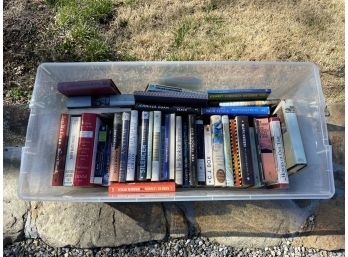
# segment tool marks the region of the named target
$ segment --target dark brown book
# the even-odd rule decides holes
[[[68,132],[69,115],[64,113],[61,115],[59,132],[55,163],[53,175],[52,180],[52,186],[62,186],[63,184],[64,173],[65,167],[65,163],[67,150]]]
[[[102,79],[100,80],[77,81],[67,82],[60,82],[57,87],[58,91],[66,96],[100,96],[113,95],[117,95],[122,94],[111,79]]]
[[[120,163],[121,153],[122,128],[122,113],[115,113],[114,115],[113,128],[113,134],[112,143],[111,154],[109,170],[109,181],[112,182],[118,182],[119,178]]]

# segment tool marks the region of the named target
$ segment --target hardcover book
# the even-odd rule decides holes
[[[232,101],[253,100],[266,100],[270,93],[271,93],[271,89],[211,89],[209,90],[208,91],[208,95],[209,101],[217,101],[215,100],[224,101]]]
[[[220,102],[219,105],[221,107],[227,107],[248,106],[269,106],[273,107],[279,104],[280,100],[278,99],[271,99],[269,100],[265,100],[247,101],[243,101],[225,102]]]
[[[115,113],[114,115],[113,126],[113,130],[112,145],[110,162],[109,173],[109,178],[110,182],[117,182],[119,178],[120,165],[121,153],[122,128],[122,113]]]
[[[195,123],[196,117],[194,114],[189,114],[188,117],[188,127],[189,131],[188,135],[189,143],[189,182],[190,186],[196,186],[197,184],[197,139]]]
[[[190,165],[189,158],[190,160],[189,141],[189,134],[188,121],[188,117],[186,116],[184,117],[183,118],[183,186],[190,186],[190,174],[189,176],[190,169]]]
[[[307,165],[307,161],[303,145],[300,131],[297,118],[295,107],[293,102],[291,99],[282,100],[273,113],[279,117],[280,121],[281,127],[284,143],[285,155],[288,174],[291,175],[295,173]]]
[[[278,178],[274,156],[273,151],[273,147],[270,130],[268,118],[256,118],[254,120],[256,136],[258,142],[259,150],[261,156],[263,172],[264,176],[264,181],[266,185],[276,183]]]
[[[177,87],[164,85],[153,83],[149,83],[147,86],[145,91],[152,92],[188,92],[195,93],[195,91],[180,87]]]
[[[65,186],[73,186],[74,177],[76,164],[77,151],[78,145],[80,128],[81,120],[81,116],[71,116],[70,119],[70,124],[68,140],[67,154],[66,158],[64,175],[63,184]]]
[[[149,127],[148,134],[148,138],[147,161],[147,173],[146,178],[147,180],[151,180],[152,174],[152,162],[153,136],[154,117],[154,113],[155,112],[151,111],[149,113]]]
[[[182,117],[180,116],[176,116],[175,136],[175,183],[178,185],[183,185],[183,145],[182,126]]]
[[[230,119],[230,132],[231,146],[232,160],[234,180],[234,186],[237,187],[242,187],[242,175],[241,170],[239,153],[238,140],[238,135],[237,131],[236,122],[234,118]]]
[[[109,194],[131,193],[150,193],[169,192],[175,192],[176,188],[175,187],[175,182],[139,182],[137,183],[114,183],[109,186]]]
[[[230,133],[229,124],[229,117],[226,115],[222,115],[223,139],[224,156],[225,164],[226,182],[226,186],[230,187],[234,186],[233,169],[232,162],[231,143]]]
[[[270,110],[269,106],[229,106],[227,107],[203,107],[202,110],[202,114],[207,115],[230,115],[235,116],[240,115],[261,116],[267,116],[270,114]]]
[[[217,115],[212,115],[210,118],[210,123],[212,135],[212,144],[213,164],[213,168],[214,180],[215,186],[226,186],[226,179],[225,166],[224,159],[223,140],[222,123],[221,116]]]
[[[143,110],[150,111],[162,111],[163,113],[167,113],[186,114],[190,114],[188,113],[197,114],[201,114],[201,108],[196,107],[182,106],[170,106],[166,105],[150,104],[140,103],[136,103],[133,109],[145,111]]]
[[[67,150],[68,137],[69,119],[69,115],[64,113],[62,115],[61,113],[60,125],[58,135],[58,142],[57,146],[55,164],[52,179],[52,186],[62,186],[63,184],[64,173],[65,165]]]
[[[170,114],[165,114],[165,124],[164,135],[163,148],[162,168],[161,176],[160,180],[165,181],[165,180],[169,180],[169,160],[170,156],[169,152],[170,148],[170,118],[171,120]]]
[[[138,136],[138,111],[132,109],[131,114],[130,125],[129,140],[128,153],[127,172],[126,181],[134,181],[135,179],[135,170],[137,154]]]
[[[96,158],[95,162],[94,175],[92,172],[91,179],[91,183],[103,185],[103,178],[107,175],[110,162],[109,159],[108,161],[110,154],[109,147],[110,135],[109,130],[110,130],[106,124],[102,124],[98,132],[97,137],[97,141]]]
[[[152,165],[152,175],[151,180],[154,181],[159,181],[160,177],[160,161],[161,141],[161,111],[154,111],[153,133],[153,144]]]
[[[198,184],[200,185],[204,185],[206,184],[205,171],[205,163],[204,150],[205,152],[204,145],[204,129],[203,120],[201,119],[197,119],[196,122],[196,128],[197,148],[197,176]]]
[[[91,113],[83,113],[81,117],[81,123],[79,135],[79,141],[77,151],[75,173],[73,182],[74,186],[90,186],[93,181],[94,174],[95,170],[95,164],[97,151],[98,137],[98,132],[101,125],[101,121],[97,114]]]
[[[258,157],[259,155],[256,144],[255,135],[255,128],[253,127],[249,127],[250,143],[251,147],[252,165],[253,163],[254,179],[255,183],[254,186],[255,188],[259,188],[264,186],[263,179],[261,174],[262,170],[260,168],[260,162]]]
[[[245,187],[253,186],[254,184],[254,174],[252,161],[249,131],[249,124],[248,117],[246,116],[238,116],[234,119],[236,119],[236,123],[238,138],[239,155],[242,178],[242,186]]]
[[[147,160],[148,140],[149,120],[149,112],[145,111],[143,111],[141,115],[142,119],[141,120],[141,124],[140,131],[141,129],[140,136],[140,154],[139,159],[138,170],[137,174],[138,174],[137,178],[139,181],[143,181],[147,179]]]
[[[130,113],[128,112],[123,112],[122,115],[122,127],[121,146],[120,164],[119,177],[119,182],[126,182],[127,168],[128,153],[130,126]]]
[[[211,145],[212,137],[211,132],[210,125],[204,125],[204,136],[205,156],[205,161],[206,181],[206,185],[209,186],[214,186],[213,166],[212,151],[212,143]]]
[[[67,96],[98,96],[115,95],[122,94],[111,79],[102,79],[100,80],[77,81],[67,82],[62,82],[58,83],[57,88],[59,92]]]
[[[270,127],[273,145],[276,167],[278,178],[277,183],[269,185],[270,188],[280,188],[285,189],[289,187],[289,183],[288,174],[286,169],[286,165],[284,151],[282,138],[279,118],[275,117],[271,117],[270,119],[269,117],[270,123]]]
[[[134,96],[130,94],[122,94],[122,95],[100,96],[76,96],[68,97],[66,101],[66,104],[67,108],[88,108],[109,107],[130,107],[134,106],[135,103]]]

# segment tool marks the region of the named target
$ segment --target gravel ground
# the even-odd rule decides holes
[[[4,248],[4,256],[22,257],[27,256],[43,257],[60,256],[64,257],[77,256],[95,257],[118,256],[171,256],[169,257],[180,256],[203,256],[209,257],[228,256],[235,256],[239,257],[246,256],[254,257],[259,256],[282,256],[286,257],[303,256],[321,257],[334,256],[345,256],[344,251],[332,252],[315,249],[300,247],[291,247],[291,241],[286,241],[281,245],[277,247],[271,247],[263,249],[241,249],[229,247],[212,242],[208,238],[199,237],[191,239],[175,239],[159,242],[152,242],[141,244],[111,248],[82,249],[72,248],[53,248],[47,245],[41,240],[34,240],[30,239],[25,241],[17,242]]]

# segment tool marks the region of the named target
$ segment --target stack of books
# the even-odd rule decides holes
[[[150,192],[170,192],[179,187],[209,187],[286,189],[290,186],[288,176],[298,171],[307,164],[293,101],[289,99],[268,99],[271,89],[244,89],[210,90],[202,92],[156,84],[149,84],[144,91],[136,91],[132,94],[122,95],[118,89],[107,95],[94,94],[99,90],[94,90],[92,95],[82,93],[71,95],[67,94],[67,108],[81,108],[81,115],[63,113],[61,117],[55,166],[52,181],[52,186],[109,186],[109,193]],[[110,115],[88,112],[89,108],[120,107],[118,111]],[[75,87],[79,87],[79,82],[69,82]],[[132,109],[121,109],[125,107]]]

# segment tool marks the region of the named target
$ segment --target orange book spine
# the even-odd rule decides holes
[[[124,183],[113,183],[109,186],[108,190],[109,194],[131,193],[149,193],[170,192],[175,192],[176,188],[175,186],[175,182],[171,181],[173,182],[146,182]]]

